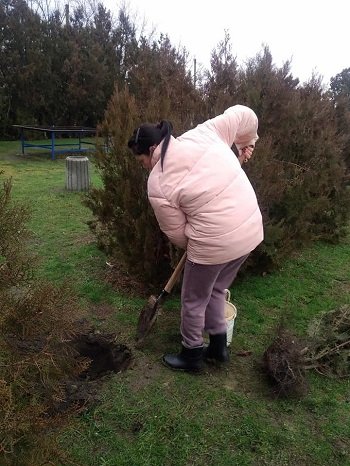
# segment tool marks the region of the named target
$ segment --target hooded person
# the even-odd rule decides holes
[[[263,230],[262,217],[254,190],[241,165],[250,160],[257,140],[258,119],[254,111],[245,106],[236,105],[229,108],[222,114],[206,121],[176,138],[172,136],[172,125],[166,120],[157,125],[143,124],[135,130],[128,143],[137,160],[150,171],[148,182],[148,197],[160,227],[174,245],[187,251],[181,294],[181,322],[182,348],[178,354],[165,354],[162,360],[169,368],[188,371],[200,371],[204,366],[204,360],[225,363],[229,361],[225,312],[225,289],[229,288],[247,257],[263,240]],[[203,348],[203,331],[209,334],[209,347]],[[238,150],[238,157],[231,151],[234,144]]]

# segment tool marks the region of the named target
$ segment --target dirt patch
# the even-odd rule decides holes
[[[111,284],[114,289],[132,296],[136,296],[145,295],[149,294],[150,290],[145,284],[131,276],[117,263],[111,261],[106,263],[106,278],[107,282]]]
[[[140,391],[144,389],[149,385],[160,378],[160,375],[163,371],[163,367],[161,363],[161,356],[154,361],[145,355],[140,352],[138,354],[129,370],[127,379],[129,383],[130,390],[136,393],[140,393]]]
[[[115,340],[115,335],[113,334],[106,335],[106,334],[95,333],[92,331],[87,334],[80,335],[73,340],[72,340],[71,344],[76,351],[81,357],[88,358],[90,361],[89,367],[80,374],[80,379],[94,380],[112,372],[117,373],[126,370],[130,365],[132,357],[131,351],[124,344],[118,344]]]
[[[49,415],[55,415],[63,413],[70,410],[80,411],[85,409],[90,405],[98,401],[103,383],[108,376],[114,373],[119,373],[127,370],[131,364],[132,358],[132,354],[129,348],[125,344],[116,343],[116,334],[102,334],[92,330],[86,333],[81,334],[76,337],[69,343],[76,355],[77,359],[87,360],[86,368],[74,379],[64,381],[64,395],[54,405]]]
[[[106,304],[100,304],[93,306],[91,309],[91,315],[96,318],[100,320],[105,320],[112,316],[115,312],[115,308],[113,306]]]

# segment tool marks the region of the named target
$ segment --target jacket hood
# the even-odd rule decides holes
[[[241,105],[236,105],[225,111],[228,113],[230,112],[234,113],[237,119],[237,131],[234,137],[233,141],[239,149],[245,146],[250,145],[254,145],[259,138],[257,133],[258,127],[258,120],[257,116],[253,110],[245,106]],[[227,137],[227,142],[230,146],[232,140],[232,136],[230,133]]]

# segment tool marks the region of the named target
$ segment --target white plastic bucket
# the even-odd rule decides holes
[[[237,310],[235,306],[235,305],[230,302],[230,291],[227,289],[225,289],[225,316],[227,324],[227,346],[230,346],[232,340],[234,324],[236,316],[237,316]]]

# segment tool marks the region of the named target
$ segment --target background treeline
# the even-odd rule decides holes
[[[29,123],[41,125],[78,125],[95,126],[102,117],[106,104],[112,93],[115,82],[123,82],[128,68],[128,61],[135,52],[135,44],[133,45],[134,26],[127,22],[122,10],[114,24],[110,13],[100,4],[95,6],[82,3],[69,11],[65,9],[63,3],[61,9],[50,9],[50,4],[43,2],[16,0],[1,0],[0,19],[0,42],[1,46],[0,65],[0,137],[5,138],[17,135],[11,129],[11,125]]]
[[[79,4],[75,8],[55,10],[34,1],[30,3],[22,0],[1,0],[0,115],[0,136],[6,138],[17,135],[11,131],[11,123],[25,123],[99,126],[101,134],[109,138],[109,151],[100,150],[96,161],[103,180],[103,188],[92,190],[86,201],[95,216],[90,228],[95,231],[101,247],[130,273],[152,283],[161,280],[157,272],[168,275],[171,260],[176,254],[159,231],[145,195],[146,175],[137,165],[126,148],[126,143],[134,128],[144,121],[154,122],[164,118],[173,121],[176,135],[238,103],[252,107],[259,116],[259,140],[253,163],[245,167],[257,193],[263,214],[265,226],[265,240],[252,257],[250,264],[261,271],[281,262],[286,255],[315,239],[338,240],[343,236],[348,223],[349,193],[346,182],[350,167],[350,68],[343,70],[331,80],[330,89],[325,89],[319,76],[312,76],[308,82],[302,84],[292,75],[289,62],[278,68],[267,46],[242,67],[236,61],[228,32],[212,52],[210,70],[200,69],[195,72],[187,51],[173,46],[167,35],[145,35],[134,17],[123,6],[115,17],[101,4]]]

